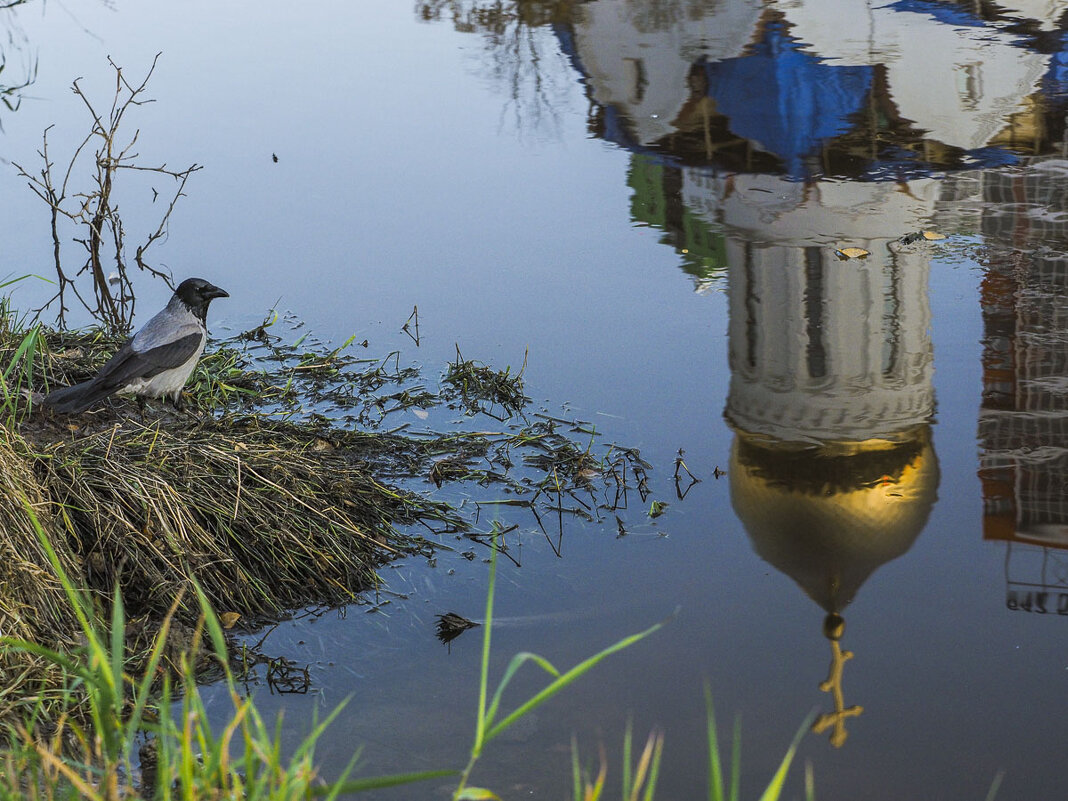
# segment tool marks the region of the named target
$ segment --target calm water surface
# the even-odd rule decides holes
[[[499,673],[516,650],[538,651],[562,667],[679,610],[663,631],[614,658],[491,745],[474,779],[508,797],[562,798],[568,791],[571,735],[591,760],[604,742],[616,775],[624,726],[667,733],[659,798],[699,798],[705,785],[702,683],[712,686],[721,720],[742,716],[745,794],[758,795],[804,716],[815,708],[826,725],[801,743],[821,799],[980,799],[1003,770],[1002,799],[1064,798],[1063,741],[1068,708],[1068,232],[1065,1],[1011,5],[837,0],[484,3],[106,3],[71,0],[2,10],[4,68],[0,81],[17,110],[0,107],[0,158],[32,166],[46,125],[56,154],[83,135],[86,113],[68,89],[73,78],[104,100],[111,80],[106,55],[138,75],[162,52],[151,86],[156,103],[137,110],[143,159],[206,166],[191,182],[157,257],[178,276],[201,273],[232,293],[212,309],[216,332],[240,329],[278,301],[326,339],[368,338],[372,354],[400,347],[432,376],[455,354],[515,367],[527,356],[527,391],[550,412],[593,422],[604,439],[638,447],[652,467],[650,489],[671,506],[654,521],[636,498],[618,521],[569,521],[550,538],[519,513],[512,548],[522,567],[501,563],[493,668]],[[450,552],[385,568],[383,592],[363,604],[284,624],[269,635],[266,648],[310,666],[316,692],[306,696],[257,694],[267,713],[282,709],[295,742],[316,709],[352,697],[318,752],[329,778],[362,746],[362,774],[462,766],[473,735],[479,640],[469,633],[445,648],[432,635],[438,613],[481,617],[487,570],[480,550],[472,561]],[[49,273],[51,253],[45,210],[7,164],[0,172],[3,273]],[[131,183],[121,205],[131,227],[151,212],[151,189]],[[678,449],[700,481],[680,501],[672,478]],[[398,330],[418,304],[423,339],[418,349]],[[385,797],[447,797],[446,785],[398,791]],[[156,307],[166,291],[144,282],[141,309]],[[28,308],[41,292],[28,286],[15,297]],[[534,674],[517,683],[515,697],[541,683]],[[865,259],[840,260],[838,249],[868,250]],[[901,241],[925,229],[946,239]]]

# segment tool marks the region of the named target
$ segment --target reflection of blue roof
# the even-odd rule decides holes
[[[1062,50],[1052,54],[1049,67],[1043,81],[1043,91],[1048,95],[1061,95],[1068,94],[1068,51],[1068,43],[1062,41]]]
[[[852,126],[849,117],[864,108],[874,73],[871,66],[840,66],[827,63],[810,53],[801,50],[798,42],[788,37],[780,22],[767,25],[763,39],[745,56],[702,65],[708,84],[707,94],[716,101],[717,112],[726,115],[732,132],[758,144],[763,149],[778,156],[792,175],[804,175],[803,157],[818,152],[821,142],[848,131]]]
[[[724,116],[732,133],[755,144],[781,162],[788,177],[802,180],[823,173],[819,157],[823,143],[850,131],[867,105],[875,74],[875,67],[838,65],[824,60],[787,34],[788,25],[774,20],[763,25],[762,38],[740,57],[717,62],[700,61],[694,66],[703,71],[708,83],[707,95],[716,102],[716,110]],[[857,164],[861,178],[869,180],[903,180],[935,174],[943,170],[924,160],[922,151],[882,143],[877,157],[862,159],[864,165]],[[633,134],[632,122],[625,108],[612,104],[601,104],[602,137],[630,151],[645,153],[666,164],[680,159],[665,143],[641,143]],[[932,24],[981,25],[985,24],[953,5],[926,0],[897,0],[890,7],[896,10],[926,13],[936,19]],[[960,167],[971,169],[1016,163],[1018,156],[1010,150],[992,146],[960,152]],[[575,41],[574,30],[569,25],[557,23],[552,26],[563,53],[584,80],[589,77]],[[1060,95],[1068,89],[1068,45],[1054,57],[1044,88]]]
[[[953,3],[939,2],[935,0],[897,0],[885,7],[895,11],[906,11],[929,15],[940,22],[959,27],[984,27],[985,22],[978,18],[963,7]]]

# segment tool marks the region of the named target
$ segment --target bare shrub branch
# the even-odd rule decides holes
[[[174,189],[157,225],[135,249],[134,263],[138,269],[163,280],[173,288],[170,274],[149,264],[145,255],[155,242],[166,238],[170,218],[190,176],[202,167],[196,163],[182,170],[172,170],[165,164],[150,167],[136,162],[140,155],[134,150],[141,131],[136,130],[125,145],[120,144],[120,129],[128,111],[154,101],[144,95],[158,60],[158,53],[142,81],[130,83],[117,63],[108,58],[115,75],[115,89],[106,115],[99,112],[76,79],[71,87],[92,117],[92,128],[71,155],[60,183],[55,182],[55,164],[50,158],[48,136],[52,126],[44,130],[42,147],[38,152],[44,166],[35,174],[15,163],[20,174],[50,209],[54,267],[57,280],[57,291],[36,313],[38,317],[55,305],[58,325],[65,326],[71,296],[100,323],[115,333],[127,333],[131,327],[135,302],[126,254],[126,233],[115,192],[116,179],[123,170],[168,177],[174,181]],[[71,272],[63,266],[63,227],[72,222],[83,233],[72,238],[84,251],[82,264]],[[92,150],[93,166],[88,189],[75,192],[71,179],[83,165],[88,150]]]

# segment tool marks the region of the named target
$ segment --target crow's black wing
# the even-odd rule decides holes
[[[204,341],[204,333],[195,332],[165,344],[140,352],[134,350],[130,342],[125,343],[120,349],[101,369],[92,382],[102,389],[116,391],[133,381],[150,378],[162,372],[179,367],[195,356]]]
[[[44,398],[44,403],[59,412],[68,414],[81,412],[136,380],[150,378],[166,370],[177,368],[195,356],[203,341],[204,333],[195,332],[168,343],[140,352],[134,351],[130,339],[119,350],[101,369],[93,379],[73,386],[57,388]]]

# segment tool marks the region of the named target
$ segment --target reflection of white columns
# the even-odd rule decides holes
[[[938,182],[924,179],[907,184],[828,182],[807,185],[766,176],[739,176],[723,179],[687,172],[684,178],[684,203],[726,231],[730,306],[729,349],[732,378],[727,414],[738,429],[788,441],[885,439],[928,422],[933,412],[932,351],[929,336],[930,315],[927,295],[928,257],[926,244],[889,249],[904,234],[916,231],[934,210]],[[865,259],[838,260],[832,247],[859,246],[871,252]]]
[[[743,430],[795,441],[887,438],[927,421],[933,411],[932,360],[926,290],[928,264],[922,251],[898,256],[895,263],[883,246],[864,261],[839,262],[829,248],[754,247],[729,239],[730,352],[731,382],[728,410],[732,423]]]
[[[791,34],[805,50],[835,66],[885,66],[886,86],[898,111],[931,139],[962,149],[981,148],[1006,127],[1012,114],[1024,110],[1024,100],[1036,91],[1050,63],[1050,56],[1020,47],[1020,38],[997,23],[955,25],[923,14],[865,0],[773,0],[771,7],[784,14]],[[691,95],[688,79],[692,66],[702,59],[714,62],[744,56],[748,45],[762,37],[765,4],[759,0],[734,0],[699,7],[683,0],[591,0],[578,6],[573,43],[595,103],[615,107],[625,114],[639,142],[648,146],[675,132],[672,124]],[[1010,15],[1036,20],[1048,31],[1068,7],[1068,0],[1018,0],[1004,3]]]

